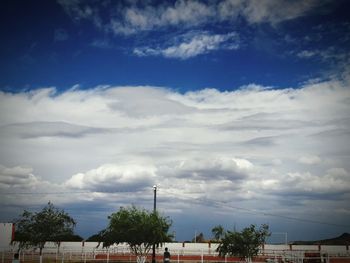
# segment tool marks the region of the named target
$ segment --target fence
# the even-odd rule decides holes
[[[121,244],[105,249],[98,247],[96,242],[62,242],[59,247],[54,243],[48,242],[43,250],[42,259],[42,263],[91,263],[136,262],[136,257],[131,254],[127,244]],[[266,245],[261,248],[258,256],[253,259],[254,262],[281,263],[350,263],[350,254],[348,246],[317,246]],[[236,257],[219,257],[216,251],[217,244],[197,243],[167,243],[156,249],[156,262],[162,262],[162,256],[165,246],[168,247],[172,255],[171,259],[172,263],[190,263],[194,262],[207,263],[222,263],[241,262],[241,259]],[[40,262],[40,256],[38,250],[22,250],[20,254],[20,263],[35,263]],[[1,250],[1,263],[11,263],[14,254],[18,248],[14,246]],[[145,261],[150,262],[152,258],[148,257]]]

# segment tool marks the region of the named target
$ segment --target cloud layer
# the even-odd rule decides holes
[[[199,203],[220,213],[226,213],[229,204],[247,208],[310,218],[332,216],[334,223],[344,223],[349,219],[350,209],[345,204],[349,201],[350,193],[349,155],[350,129],[349,108],[350,94],[347,80],[332,80],[307,85],[297,88],[274,89],[252,84],[233,91],[221,92],[215,89],[205,89],[182,94],[167,88],[145,86],[121,87],[98,87],[88,90],[71,89],[58,94],[54,88],[44,88],[28,92],[12,93],[0,92],[0,187],[3,207],[27,204],[37,204],[45,198],[67,206],[79,203],[126,205],[133,203],[148,207],[152,201],[150,190],[154,184],[160,185],[160,205],[165,212],[178,214],[184,213],[195,200],[206,200]],[[53,195],[48,192],[83,192],[73,200],[69,195]],[[33,198],[24,198],[22,193],[33,193]],[[293,205],[293,212],[284,205]],[[310,209],[313,204],[320,209]]]

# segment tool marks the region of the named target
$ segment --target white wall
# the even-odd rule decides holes
[[[280,253],[295,254],[302,253],[306,251],[319,251],[321,248],[321,252],[333,254],[345,254],[349,256],[350,252],[345,245],[341,246],[331,246],[321,245],[320,247],[317,245],[273,245],[265,244],[264,249],[264,253]],[[209,247],[209,243],[165,243],[157,249],[156,253],[161,254],[163,253],[165,247],[168,247],[172,254],[187,255],[193,255],[208,254],[212,255],[217,253],[216,250],[218,244],[212,243]],[[130,251],[128,245],[124,243],[112,246],[108,248],[102,248],[102,244],[97,248],[98,242],[61,242],[60,249],[61,252],[76,252],[80,253],[85,252],[105,253],[108,251],[111,253],[127,253]],[[11,241],[12,231],[12,224],[1,224],[2,233],[7,233],[7,239],[4,244],[7,245],[0,247],[3,249],[7,247],[8,248]],[[44,252],[57,252],[57,244],[52,242],[47,242],[45,245]]]
[[[0,248],[4,249],[4,248],[6,249],[10,247],[10,244],[12,240],[13,227],[13,223],[0,223]]]

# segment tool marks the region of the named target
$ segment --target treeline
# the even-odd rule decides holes
[[[172,222],[171,218],[160,215],[157,211],[149,211],[132,206],[130,207],[122,207],[116,212],[111,214],[108,218],[109,222],[106,228],[88,238],[86,241],[91,241],[100,242],[103,247],[108,247],[114,244],[123,243],[127,243],[134,254],[139,258],[139,262],[144,262],[151,249],[163,243],[172,241],[174,237],[169,232]],[[18,250],[31,247],[39,249],[40,253],[40,263],[42,260],[42,251],[47,241],[56,242],[59,248],[61,241],[81,241],[84,239],[78,235],[74,234],[74,229],[76,222],[69,214],[57,208],[50,202],[39,212],[24,211],[19,219],[15,220],[15,238],[13,242],[18,243]],[[258,253],[259,248],[270,234],[268,229],[268,225],[263,224],[258,228],[254,225],[244,228],[241,232],[225,230],[221,225],[216,226],[212,229],[213,239],[211,240],[219,243],[218,249],[219,255],[224,257],[225,255],[238,256],[244,259],[250,259]],[[198,242],[205,242],[204,236],[201,232],[193,241]]]

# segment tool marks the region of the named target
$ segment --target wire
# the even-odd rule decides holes
[[[245,212],[255,214],[273,217],[275,217],[302,222],[308,223],[325,225],[337,227],[350,227],[350,225],[342,224],[338,224],[327,222],[295,217],[282,215],[263,211],[236,206],[228,204],[226,201],[213,200],[204,198],[196,198],[192,197],[180,198],[174,195],[172,196],[177,199],[188,202],[189,199],[196,202],[198,204],[208,206],[209,203],[216,207],[221,208],[228,207],[233,209],[245,211]],[[86,194],[97,193],[110,194],[114,194],[117,192],[110,193],[102,192],[80,191],[69,191],[65,192],[22,192],[0,193],[0,195],[56,195],[79,194]],[[172,194],[166,193],[170,196]]]
[[[224,206],[234,209],[238,210],[242,210],[249,213],[262,215],[266,216],[277,217],[289,220],[291,220],[308,223],[326,225],[338,227],[350,227],[350,225],[342,224],[338,224],[327,222],[321,221],[302,218],[288,216],[272,213],[257,210],[240,207],[227,204],[227,202],[223,201],[213,200],[201,198],[197,198],[189,197],[187,199],[183,199],[176,197],[179,199],[188,201],[188,199],[191,199],[197,201],[197,203],[208,205],[208,201],[214,203],[221,208]]]

